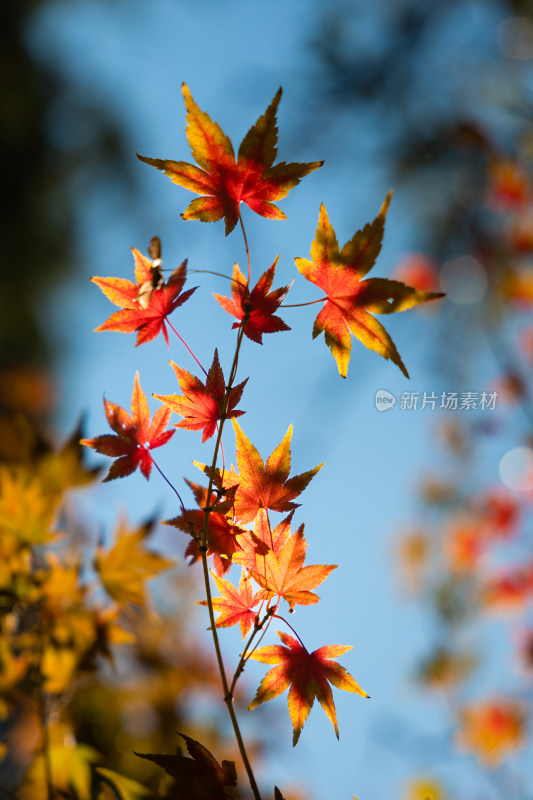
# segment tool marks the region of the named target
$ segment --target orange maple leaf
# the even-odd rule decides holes
[[[232,328],[239,328],[244,324],[244,333],[250,339],[262,345],[262,334],[290,330],[289,326],[279,317],[274,314],[290,289],[290,285],[279,288],[271,292],[272,284],[279,255],[272,265],[260,278],[251,293],[248,284],[237,264],[234,265],[232,284],[232,299],[217,294],[213,294],[217,301],[228,313],[240,320],[233,324]]]
[[[264,574],[264,558],[270,552],[278,553],[286,542],[290,534],[290,525],[294,510],[272,530],[271,528],[266,511],[260,507],[255,519],[253,531],[245,530],[236,538],[240,549],[234,556],[234,562],[241,565],[250,571],[255,570]]]
[[[253,652],[250,657],[260,662],[279,665],[269,670],[262,680],[255,697],[249,707],[251,709],[281,694],[290,686],[288,698],[289,712],[293,726],[293,746],[297,743],[302,729],[316,696],[334,727],[338,739],[339,735],[335,708],[330,685],[368,697],[345,668],[331,660],[350,650],[352,646],[342,646],[336,645],[324,646],[310,653],[294,638],[277,630],[283,645],[266,646]]]
[[[525,704],[503,697],[481,701],[464,706],[460,711],[460,726],[457,736],[457,743],[463,748],[476,754],[481,761],[488,767],[494,767],[498,766],[517,749],[525,744],[526,740],[527,709]]]
[[[247,438],[237,422],[232,420],[236,435],[236,453],[239,475],[226,471],[226,475],[231,485],[236,479],[238,483],[234,505],[236,518],[244,523],[253,522],[260,508],[284,512],[296,508],[298,504],[292,502],[307,486],[323,465],[319,465],[313,469],[288,479],[291,462],[290,444],[292,435],[292,424],[282,441],[272,453],[265,464],[257,450]]]
[[[321,206],[317,231],[311,247],[311,261],[301,258],[295,258],[296,267],[305,278],[326,292],[325,305],[316,318],[313,329],[313,339],[324,331],[326,343],[335,358],[341,376],[346,377],[351,350],[351,333],[355,336],[368,348],[393,361],[409,379],[409,375],[391,338],[372,313],[387,314],[408,309],[416,305],[445,296],[441,293],[419,291],[398,281],[376,278],[362,280],[372,267],[381,249],[386,214],[390,203],[390,191],[376,219],[357,232],[340,251],[334,230],[329,221],[325,207]]]
[[[262,558],[257,558],[256,567],[250,571],[251,576],[265,590],[263,594],[265,599],[275,597],[283,598],[287,601],[291,610],[296,604],[303,605],[316,604],[320,598],[310,590],[315,588],[324,581],[336,565],[317,565],[303,566],[306,548],[306,541],[303,535],[304,526],[302,524],[295,533],[288,538],[284,544],[275,551],[271,550]]]
[[[92,277],[91,279],[113,303],[122,309],[110,315],[108,320],[94,330],[98,331],[115,331],[127,333],[137,332],[136,346],[151,341],[162,331],[167,345],[169,344],[167,329],[165,323],[167,317],[193,294],[197,287],[193,288],[181,293],[186,277],[187,259],[172,273],[167,282],[156,280],[159,273],[159,267],[154,267],[154,263],[132,247],[135,264],[135,272],[136,282],[119,278]]]
[[[206,441],[214,434],[218,420],[222,417],[226,388],[224,377],[219,361],[217,348],[215,350],[214,359],[204,384],[201,380],[171,361],[170,363],[175,373],[184,396],[154,394],[153,396],[160,400],[172,411],[185,417],[174,427],[191,430],[203,430],[202,442]],[[246,412],[234,409],[241,398],[244,387],[248,379],[231,389],[225,414],[226,419],[240,416]]]
[[[253,593],[250,579],[246,575],[243,569],[241,576],[238,589],[228,581],[212,573],[217,586],[223,597],[212,599],[212,605],[214,610],[220,613],[216,621],[217,627],[227,627],[239,624],[241,629],[243,640],[256,618],[257,612],[252,609],[260,603],[262,592]],[[207,605],[207,601],[200,601],[199,604]]]
[[[108,422],[115,434],[108,434],[89,439],[82,439],[81,444],[88,446],[103,454],[117,459],[111,466],[105,480],[107,481],[127,476],[132,473],[139,467],[143,475],[148,479],[152,468],[152,459],[149,451],[165,444],[175,434],[174,430],[165,430],[169,422],[171,411],[165,407],[158,409],[150,423],[150,414],[146,397],[140,385],[139,372],[136,372],[132,400],[132,416],[120,406],[103,399]]]
[[[185,162],[150,158],[137,155],[140,160],[163,171],[175,183],[202,196],[192,201],[181,217],[186,220],[197,219],[206,222],[213,222],[225,218],[226,236],[233,230],[239,218],[239,205],[244,201],[255,213],[271,219],[285,219],[286,215],[272,202],[282,199],[308,174],[323,165],[323,161],[307,163],[274,163],[277,153],[277,109],[282,93],[281,87],[266,111],[248,132],[240,145],[236,161],[232,143],[217,123],[213,123],[208,115],[201,111],[193,99],[187,86],[183,83],[182,90],[185,102],[187,123],[186,134],[193,156],[199,167]]]

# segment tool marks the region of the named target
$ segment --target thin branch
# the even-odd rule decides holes
[[[247,317],[245,316],[237,337],[236,348],[225,395],[219,428],[217,434],[207,490],[207,503],[204,513],[204,522],[201,541],[199,548],[201,557],[206,595],[206,600],[217,663],[224,693],[224,698],[232,724],[238,746],[255,800],[262,800],[247,753],[233,705],[233,694],[229,686],[226,674],[215,621],[207,559],[207,541],[209,521],[209,516],[211,512],[210,500],[213,487],[214,478],[225,420],[229,403],[230,394],[237,372],[239,353],[242,342]]]
[[[248,286],[251,278],[251,264],[250,253],[248,243],[240,210],[239,211],[239,220],[241,227],[243,235],[245,245],[248,267]]]
[[[39,656],[39,683],[37,688],[38,698],[39,715],[41,726],[43,743],[42,750],[44,765],[47,796],[47,800],[54,800],[54,793],[50,753],[50,741],[48,723],[48,714],[46,696],[44,689],[44,677],[42,669],[44,650],[44,634],[40,637]]]

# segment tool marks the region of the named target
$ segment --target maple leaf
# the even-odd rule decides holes
[[[242,528],[232,524],[224,514],[217,512],[210,512],[209,517],[207,535],[207,556],[214,555],[214,564],[217,574],[222,575],[230,569],[233,556],[240,548],[236,538],[236,534],[242,532]],[[201,536],[204,526],[205,514],[203,510],[192,509],[172,519],[163,521],[163,524],[171,525],[191,535]],[[185,552],[186,557],[191,557],[189,564],[196,563],[201,557],[198,542],[193,539],[189,543]]]
[[[230,569],[233,555],[241,550],[237,538],[237,534],[243,534],[243,529],[231,522],[225,514],[218,510],[214,510],[209,513],[207,536],[207,556],[214,555],[214,564],[217,574],[221,576]],[[163,521],[163,524],[171,525],[198,539],[202,534],[205,522],[205,514],[204,509],[207,503],[207,489],[190,481],[185,480],[192,490],[200,509],[194,509],[186,510],[180,515],[171,519]],[[190,565],[201,559],[198,542],[193,538],[189,543],[185,552],[186,557],[191,556]],[[211,493],[211,507],[224,509],[225,505],[220,504],[213,506],[216,502],[216,493]]]
[[[182,90],[185,102],[187,123],[186,133],[192,154],[199,167],[185,162],[144,157],[136,154],[140,160],[163,171],[175,183],[202,196],[192,201],[181,217],[186,220],[196,219],[206,222],[213,222],[224,218],[226,236],[233,230],[239,218],[239,206],[242,201],[258,214],[269,219],[285,219],[286,215],[272,202],[284,198],[306,175],[320,167],[324,162],[273,164],[277,154],[277,109],[282,93],[281,87],[266,111],[248,132],[240,145],[237,160],[230,140],[210,117],[199,109],[186,85],[182,83]]]
[[[97,767],[95,772],[113,788],[113,792],[122,800],[153,800],[154,794],[144,786],[133,779],[124,776],[109,769],[101,767]]]
[[[233,324],[232,328],[239,328],[244,324],[244,333],[250,339],[262,345],[262,334],[290,330],[289,326],[279,317],[274,314],[290,289],[290,285],[279,288],[271,292],[272,284],[279,255],[270,267],[261,277],[250,293],[247,281],[238,266],[234,264],[232,284],[232,299],[216,294],[214,296],[218,303],[231,315],[240,320]]]
[[[527,707],[522,703],[503,697],[480,701],[464,706],[460,711],[460,726],[457,736],[457,742],[464,749],[475,753],[486,767],[497,767],[517,749],[526,743]]]
[[[215,350],[214,359],[204,384],[201,380],[171,361],[172,366],[184,395],[183,396],[154,394],[153,396],[160,400],[172,411],[185,417],[174,427],[191,430],[203,430],[202,443],[213,436],[217,423],[222,417],[226,392],[226,386],[223,373],[219,361],[217,348]],[[241,398],[244,387],[248,378],[230,390],[225,414],[225,418],[240,416],[246,412],[235,409]]]
[[[246,437],[236,420],[232,420],[236,435],[236,453],[239,475],[226,471],[229,481],[238,481],[234,504],[236,518],[243,523],[253,522],[260,508],[284,512],[298,507],[293,501],[307,486],[323,465],[319,465],[313,469],[288,479],[291,462],[290,444],[292,436],[292,424],[282,441],[272,453],[265,464],[257,450]]]
[[[334,727],[338,739],[339,735],[335,708],[330,685],[368,697],[345,668],[331,660],[350,650],[351,646],[328,645],[309,653],[303,645],[287,634],[277,631],[283,645],[266,646],[253,652],[249,657],[262,663],[277,664],[264,677],[249,708],[251,709],[281,694],[290,686],[288,698],[289,712],[293,726],[293,746],[297,743],[302,729],[316,696]]]
[[[17,792],[18,797],[28,800],[41,800],[48,795],[47,784],[54,787],[54,797],[65,796],[75,797],[79,800],[92,800],[92,766],[102,758],[92,746],[76,743],[72,729],[64,723],[52,722],[49,727],[49,742],[46,756],[41,752],[34,756]],[[50,775],[48,783],[46,775]]]
[[[116,331],[126,333],[137,332],[136,346],[151,341],[162,331],[168,347],[169,341],[165,320],[173,311],[184,303],[193,294],[197,287],[192,288],[181,294],[186,279],[187,259],[171,274],[167,282],[163,282],[162,278],[154,284],[159,268],[153,266],[154,262],[143,255],[136,249],[132,248],[135,264],[135,272],[136,282],[120,278],[91,277],[91,279],[114,304],[120,307],[120,310],[112,314],[107,321],[95,329],[95,331]],[[152,290],[145,291],[148,285]]]
[[[134,472],[139,466],[143,475],[148,479],[152,468],[150,450],[161,446],[168,442],[175,432],[171,430],[165,431],[171,415],[171,410],[163,406],[157,410],[151,423],[147,400],[139,381],[139,373],[136,372],[132,400],[132,417],[121,407],[104,399],[104,406],[108,422],[115,434],[106,434],[90,439],[82,439],[81,443],[103,454],[117,459],[111,466],[104,481],[124,477]]]
[[[223,761],[220,765],[211,752],[197,741],[183,734],[179,733],[186,743],[187,749],[192,758],[188,758],[179,754],[166,755],[162,754],[145,754],[135,753],[138,757],[153,761],[177,781],[176,785],[168,796],[168,800],[225,800],[230,796],[225,792],[226,787],[236,786],[237,780],[235,765],[233,761]]]
[[[398,281],[376,278],[362,280],[373,266],[381,249],[385,220],[392,193],[390,191],[377,217],[356,233],[340,251],[334,230],[329,221],[325,206],[321,205],[318,225],[314,241],[311,246],[311,261],[301,258],[295,258],[296,265],[302,276],[326,292],[325,303],[315,320],[312,334],[314,339],[324,331],[326,343],[335,358],[341,377],[346,377],[351,350],[351,334],[355,335],[367,348],[394,362],[409,379],[409,375],[392,340],[382,325],[372,314],[387,314],[405,310],[419,304],[442,297],[442,293],[419,291]]]
[[[250,571],[251,576],[265,591],[264,598],[280,597],[287,601],[291,611],[296,604],[303,605],[316,604],[320,598],[310,590],[315,588],[324,581],[336,565],[317,565],[303,566],[306,548],[306,541],[303,535],[304,526],[302,524],[297,531],[293,534],[277,552],[269,551],[264,557],[262,565]]]
[[[253,609],[261,600],[262,592],[253,593],[250,580],[242,570],[238,589],[228,581],[212,573],[217,586],[223,597],[212,599],[213,610],[221,612],[216,621],[216,627],[229,627],[239,623],[241,629],[243,640],[256,618],[257,614]],[[199,601],[200,605],[207,605],[207,601]]]
[[[97,552],[95,560],[95,568],[106,591],[117,603],[122,604],[130,602],[141,606],[145,606],[145,595],[144,582],[158,574],[162,571],[174,566],[174,562],[165,558],[145,548],[145,541],[153,526],[152,521],[132,530],[126,525],[125,521],[121,521],[116,532],[115,542],[112,548],[106,551],[100,547]]]
[[[82,422],[80,421],[73,432],[58,450],[50,446],[48,442],[40,442],[40,452],[36,468],[36,472],[43,482],[48,488],[51,494],[59,496],[66,489],[84,486],[95,480],[100,468],[88,468],[84,460],[88,453],[81,445],[80,441],[84,433]]]
[[[0,528],[2,532],[2,539],[6,541],[13,540],[13,546],[22,544],[31,545],[47,544],[58,535],[58,531],[51,530],[60,496],[51,496],[45,482],[29,470],[22,468],[14,469],[2,464],[0,468]]]
[[[290,534],[290,525],[294,510],[273,529],[271,529],[266,511],[260,508],[256,516],[254,524],[254,531],[244,530],[237,538],[237,543],[241,549],[234,554],[233,561],[250,571],[255,569],[264,573],[264,558],[270,552],[278,553],[286,542]]]

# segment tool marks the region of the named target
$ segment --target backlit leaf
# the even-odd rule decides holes
[[[330,685],[368,697],[344,667],[331,660],[350,650],[350,646],[329,645],[309,653],[303,645],[291,636],[277,631],[283,645],[266,646],[253,652],[251,658],[261,662],[276,665],[265,675],[249,708],[251,709],[281,694],[289,687],[288,704],[294,733],[293,746],[297,743],[302,729],[316,696],[334,727],[337,738],[339,737],[336,713]]]
[[[324,205],[321,206],[318,227],[311,248],[311,261],[301,258],[295,258],[296,266],[302,275],[325,292],[325,304],[316,318],[313,329],[313,339],[324,331],[326,343],[335,358],[341,376],[346,377],[351,350],[351,334],[355,336],[368,348],[393,361],[408,378],[408,373],[392,340],[384,328],[372,314],[387,314],[408,309],[414,306],[444,296],[440,293],[419,291],[400,282],[377,278],[362,280],[373,266],[381,249],[385,220],[391,197],[390,191],[376,219],[368,224],[340,249]]]
[[[141,389],[138,371],[135,378],[132,400],[132,416],[120,406],[104,400],[104,405],[108,423],[115,433],[103,435],[90,439],[82,439],[81,443],[94,449],[98,452],[116,459],[110,468],[105,481],[123,477],[133,473],[139,466],[143,475],[148,479],[151,473],[152,461],[150,450],[166,444],[176,431],[165,430],[169,422],[171,410],[163,406],[156,411],[151,422],[146,396]]]
[[[249,130],[241,144],[236,159],[232,143],[217,124],[195,103],[187,86],[183,83],[182,88],[187,115],[187,126],[186,131],[192,154],[199,168],[186,162],[151,158],[138,155],[140,160],[163,171],[175,183],[202,196],[192,201],[182,216],[186,220],[196,219],[206,222],[213,222],[224,218],[227,236],[238,222],[240,202],[244,202],[257,214],[272,219],[286,219],[285,215],[272,201],[280,200],[308,174],[321,166],[323,162],[273,164],[277,154],[277,109],[282,93],[281,87],[266,111]]]

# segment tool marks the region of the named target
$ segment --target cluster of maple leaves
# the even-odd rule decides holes
[[[202,432],[202,442],[217,434],[213,464],[196,464],[207,477],[207,487],[188,481],[199,507],[186,510],[176,489],[182,512],[166,522],[190,536],[186,552],[192,562],[214,558],[212,577],[221,596],[211,598],[208,586],[205,604],[217,615],[216,628],[239,625],[244,638],[249,635],[231,689],[249,658],[274,665],[263,678],[250,709],[289,689],[289,710],[296,742],[316,697],[339,734],[331,686],[367,696],[349,673],[334,660],[351,648],[332,644],[309,652],[281,613],[285,602],[291,612],[295,606],[318,603],[315,591],[335,566],[305,564],[306,544],[303,525],[290,531],[297,500],[322,465],[290,478],[292,426],[265,462],[237,422],[247,380],[235,384],[239,350],[244,337],[260,345],[264,334],[291,330],[278,313],[292,284],[272,289],[278,257],[251,288],[251,265],[241,212],[242,203],[261,216],[278,221],[286,217],[274,203],[324,162],[274,164],[277,153],[277,110],[282,90],[244,137],[236,157],[231,141],[194,101],[188,88],[182,85],[187,115],[187,136],[196,164],[137,156],[142,161],[163,171],[173,182],[199,195],[181,216],[186,220],[225,221],[226,236],[240,223],[248,255],[248,276],[235,265],[231,279],[231,297],[215,295],[216,301],[236,320],[237,340],[234,361],[226,382],[217,349],[208,370],[193,356],[203,372],[201,378],[171,361],[182,394],[153,395],[163,403],[152,419],[137,373],[130,412],[106,400],[105,411],[112,433],[81,441],[86,445],[114,459],[105,480],[127,476],[139,468],[147,479],[156,463],[153,451],[169,442],[176,432],[168,427],[172,413],[181,416],[174,428]],[[347,377],[352,335],[408,374],[394,343],[373,314],[390,314],[441,297],[441,293],[417,290],[398,281],[366,277],[380,252],[391,192],[376,218],[340,248],[323,204],[309,259],[296,258],[297,271],[323,292],[322,306],[313,326],[313,338],[323,332],[342,377]],[[154,238],[147,257],[134,248],[135,280],[97,277],[92,279],[119,309],[96,330],[137,333],[136,345],[144,344],[162,333],[168,345],[170,328],[184,341],[168,317],[192,296],[196,287],[185,291],[186,260],[165,281],[162,274],[159,241]],[[236,436],[236,469],[217,466],[223,427],[231,418]],[[286,623],[297,637],[278,631],[281,645],[256,646],[274,618]],[[237,586],[226,576],[233,566],[241,568]],[[285,515],[276,524],[273,513]]]

